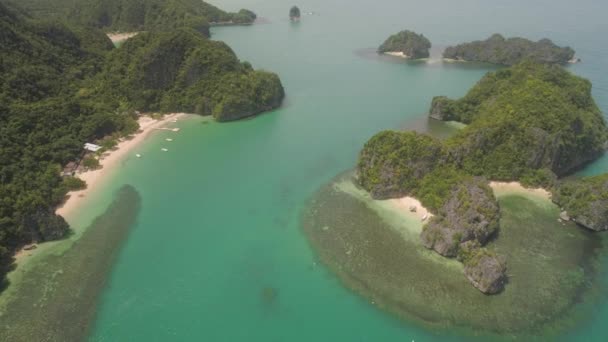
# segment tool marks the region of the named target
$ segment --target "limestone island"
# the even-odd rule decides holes
[[[569,47],[560,47],[556,45],[549,39],[541,39],[537,43],[524,38],[516,37],[506,39],[501,34],[494,34],[486,40],[460,44],[455,46],[446,47],[442,57],[447,60],[490,63],[500,65],[511,66],[526,60],[531,60],[536,62],[560,64],[573,63],[580,61],[575,55],[575,51]]]
[[[296,22],[300,21],[301,16],[300,9],[296,6],[294,6],[290,9],[289,13],[289,17],[291,21]]]
[[[430,116],[435,119],[461,122],[469,125],[453,137],[442,143],[427,136],[410,133],[385,132],[373,138],[364,148],[358,166],[360,184],[375,197],[415,196],[436,215],[425,225],[421,237],[424,244],[443,256],[456,257],[464,263],[466,276],[475,287],[485,293],[498,293],[505,283],[506,271],[505,261],[494,253],[481,247],[498,230],[499,210],[487,181],[517,181],[529,187],[545,187],[559,194],[554,200],[568,210],[574,221],[595,230],[606,230],[608,182],[602,177],[561,184],[557,178],[569,175],[604,153],[608,139],[608,129],[602,115],[591,96],[591,83],[569,73],[559,66],[532,62],[525,62],[506,69],[488,74],[459,101],[437,96],[432,102]]]
[[[362,147],[355,172],[341,175],[319,190],[302,216],[302,228],[322,262],[337,274],[344,285],[365,297],[370,303],[408,320],[414,319],[434,327],[460,327],[499,333],[540,334],[560,328],[585,296],[593,296],[590,286],[596,290],[603,285],[595,282],[601,242],[593,231],[608,229],[608,175],[569,180],[562,180],[602,155],[607,147],[608,129],[604,118],[592,97],[590,82],[570,73],[559,65],[527,61],[486,75],[462,98],[455,101],[442,96],[433,99],[429,114],[433,119],[458,121],[467,125],[445,140],[415,132],[382,131],[373,137]]]
[[[379,47],[377,51],[380,54],[385,54],[410,59],[421,59],[430,57],[429,51],[431,44],[429,40],[421,34],[418,34],[412,31],[405,30],[391,36],[381,45]]]

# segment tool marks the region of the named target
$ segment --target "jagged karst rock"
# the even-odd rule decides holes
[[[455,101],[445,96],[437,96],[432,99],[431,108],[429,112],[429,116],[434,119],[442,121],[448,121],[453,120],[452,115],[452,111],[451,106]]]
[[[498,204],[485,179],[475,178],[459,184],[452,192],[449,198],[437,213],[423,229],[421,236],[422,241],[425,246],[444,256],[451,257],[457,257],[462,242],[475,241],[482,245],[497,231],[499,225],[498,221],[500,216]]]
[[[572,181],[567,181],[558,185],[556,189],[553,191],[552,200],[559,205],[563,207],[573,221],[582,226],[588,229],[596,231],[604,231],[608,230],[608,174],[604,174],[599,176],[589,177]]]
[[[472,285],[485,294],[496,294],[503,290],[507,280],[507,267],[504,258],[497,255],[492,251],[485,248],[480,247],[478,243],[474,241],[470,241],[463,244],[459,257],[464,265],[464,273],[466,277]]]

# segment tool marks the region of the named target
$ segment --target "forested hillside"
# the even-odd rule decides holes
[[[251,24],[257,16],[249,10],[242,10],[237,13],[229,13],[200,0],[12,0],[36,18],[66,20],[74,23],[92,26],[108,31],[148,31],[152,30],[167,31],[177,28],[184,27],[192,28],[208,36],[210,23],[218,23]]]
[[[162,20],[171,21],[171,16],[161,11],[154,15],[147,12],[142,26],[128,26],[136,22],[117,14],[109,25],[80,25],[77,21],[36,20],[14,4],[1,0],[0,6],[0,142],[0,282],[11,265],[13,252],[27,243],[63,238],[70,230],[63,217],[55,215],[55,207],[63,201],[68,189],[83,185],[73,178],[60,177],[62,166],[81,157],[83,143],[126,136],[137,130],[136,111],[185,112],[213,115],[219,121],[230,121],[279,107],[284,96],[283,88],[277,74],[253,70],[250,64],[240,62],[231,49],[223,43],[210,40],[188,25],[174,24],[170,30],[151,29]],[[189,22],[192,13],[206,13],[212,21],[236,20],[234,16],[202,2],[193,11],[194,1],[181,1],[162,1],[164,10],[180,13],[181,18]],[[121,49],[115,48],[102,29],[150,29],[125,43]],[[100,6],[116,6],[121,9],[136,3],[156,10],[155,1],[116,1],[99,2]],[[64,7],[73,9],[71,1],[63,1],[67,6],[57,8],[56,17]]]
[[[103,71],[91,84],[93,88],[89,92],[93,98],[103,94],[111,99],[119,99],[140,111],[185,112],[206,115],[212,115],[219,121],[229,121],[249,116],[278,107],[284,96],[283,88],[277,75],[269,72],[254,71],[249,63],[241,63],[231,49],[224,43],[207,39],[189,29],[181,29],[170,32],[154,32],[141,34],[129,40],[120,48],[111,53]]]
[[[54,214],[54,207],[61,202],[68,188],[60,176],[61,165],[75,158],[80,154],[83,141],[99,138],[116,131],[130,132],[136,129],[136,123],[129,115],[103,103],[79,98],[78,92],[84,81],[101,70],[107,53],[114,47],[102,31],[84,28],[72,29],[60,23],[27,21],[0,3],[0,114],[0,257],[2,270],[6,270],[13,250],[23,244],[33,240],[50,240],[63,237],[68,231],[68,226],[62,218]]]
[[[541,39],[537,43],[521,37],[504,38],[501,34],[494,34],[486,40],[460,44],[446,48],[443,54],[444,58],[464,61],[479,62],[483,62],[502,65],[511,66],[526,60],[531,60],[535,62],[546,63],[565,64],[574,58],[575,52],[572,48],[558,46],[548,39]]]

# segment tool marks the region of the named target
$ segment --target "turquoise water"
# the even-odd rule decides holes
[[[291,4],[276,0],[226,0],[213,3],[229,10],[245,7],[253,9],[269,23],[245,27],[214,28],[214,39],[225,40],[241,58],[256,66],[280,73],[288,96],[283,109],[249,120],[225,124],[205,124],[199,119],[184,121],[180,133],[160,132],[139,150],[145,158],[128,158],[107,193],[125,184],[132,184],[142,196],[141,212],[119,256],[99,303],[91,341],[190,340],[227,341],[371,341],[461,339],[460,335],[430,331],[387,315],[340,285],[336,277],[318,263],[299,227],[299,215],[307,200],[322,185],[341,172],[352,167],[364,141],[381,129],[415,128],[420,130],[443,131],[444,127],[430,126],[424,117],[433,95],[461,96],[490,68],[481,66],[416,64],[377,58],[366,49],[376,47],[386,36],[406,27],[424,33],[436,46],[481,38],[495,32],[532,38],[550,37],[559,44],[573,45],[584,62],[569,69],[593,81],[595,98],[604,112],[608,112],[608,48],[604,42],[608,24],[604,19],[608,4],[600,1],[508,1],[436,1],[432,3],[397,0],[356,3],[349,1],[300,1],[302,12],[315,11],[318,15],[304,16],[300,24],[292,24],[285,18]],[[563,337],[601,341],[607,334],[608,302],[603,298],[595,305],[587,305],[593,317]],[[590,174],[608,171],[608,159],[604,158],[584,171]],[[102,204],[87,209],[97,214]],[[161,154],[160,147],[169,147],[169,152]],[[170,143],[163,140],[170,135],[175,140]]]

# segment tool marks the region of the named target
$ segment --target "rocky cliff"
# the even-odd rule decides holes
[[[570,181],[566,181],[558,185],[553,193],[552,200],[562,207],[573,221],[586,228],[596,231],[603,231],[608,230],[608,174],[591,177]]]

